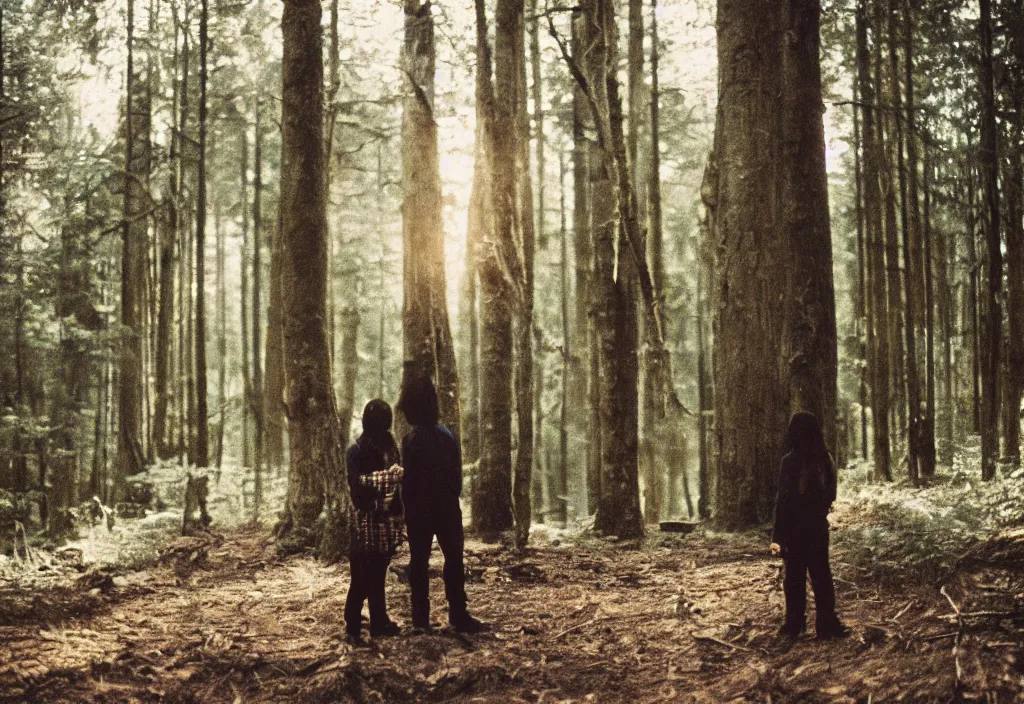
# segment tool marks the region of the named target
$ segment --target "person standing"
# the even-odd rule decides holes
[[[345,609],[346,631],[350,641],[360,643],[363,601],[369,601],[371,637],[383,637],[399,634],[401,628],[388,617],[385,596],[386,575],[389,564],[402,540],[403,507],[401,485],[404,474],[396,441],[391,433],[392,411],[388,403],[376,398],[366,405],[362,418],[363,432],[347,453],[347,474],[354,510],[351,515],[350,583]]]
[[[461,508],[459,503],[462,487],[461,448],[452,432],[440,424],[437,393],[432,381],[427,377],[411,375],[403,387],[397,407],[412,428],[402,440],[402,456],[405,473],[402,485],[410,552],[409,574],[411,593],[413,628],[424,631],[431,630],[428,566],[435,535],[444,557],[443,575],[451,625],[457,632],[474,633],[482,630],[482,624],[468,613],[463,559],[464,539]]]
[[[816,608],[816,636],[820,639],[840,637],[849,632],[836,615],[836,600],[832,575],[829,564],[829,527],[827,516],[836,497],[837,477],[834,463],[826,447],[818,420],[812,413],[798,412],[792,416],[787,435],[788,453],[782,461],[771,548],[772,555],[782,555],[785,562],[784,590],[785,594],[785,622],[780,633],[796,640],[805,629],[806,577],[810,573]]]

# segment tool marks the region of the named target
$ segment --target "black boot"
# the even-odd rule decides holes
[[[816,624],[816,638],[819,640],[825,640],[843,638],[849,635],[850,630],[838,617],[834,616],[824,622]]]
[[[797,624],[784,623],[778,630],[778,634],[793,640],[798,640],[805,630],[805,628]]]
[[[399,635],[401,632],[401,627],[395,622],[389,619],[381,625],[372,624],[370,631],[372,638],[378,638],[389,637]]]
[[[484,628],[484,624],[480,621],[469,614],[468,610],[461,610],[449,614],[449,622],[455,631],[461,633],[480,633]]]

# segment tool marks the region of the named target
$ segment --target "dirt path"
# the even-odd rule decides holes
[[[778,562],[764,557],[762,541],[747,537],[654,536],[640,550],[594,540],[558,544],[539,535],[534,548],[522,553],[471,542],[467,547],[471,609],[492,626],[488,633],[464,637],[443,629],[431,635],[403,635],[354,649],[341,641],[347,566],[324,567],[308,557],[279,561],[261,533],[237,530],[216,542],[180,541],[157,566],[102,583],[81,606],[69,605],[75,590],[50,595],[22,617],[6,613],[0,596],[0,648],[0,701],[9,702],[508,702],[596,701],[601,702],[848,702],[985,700],[1018,701],[1023,689],[1020,632],[996,617],[967,616],[958,628],[950,603],[935,586],[906,584],[897,594],[864,587],[837,555],[837,582],[841,611],[855,633],[845,641],[820,643],[808,638],[791,645],[774,635],[782,614]],[[984,594],[985,580],[1020,580],[1020,573],[965,575],[946,590],[966,614],[982,602],[961,603],[964,594]],[[407,586],[389,576],[389,603],[395,619],[408,624]],[[431,564],[434,621],[443,621],[444,608],[438,561]]]

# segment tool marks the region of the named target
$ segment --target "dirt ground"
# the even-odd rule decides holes
[[[523,552],[470,541],[467,545],[468,590],[472,612],[490,625],[487,632],[466,637],[442,628],[430,635],[403,634],[354,649],[343,641],[342,614],[348,579],[347,565],[323,566],[310,557],[278,558],[264,531],[242,529],[203,539],[178,539],[155,565],[121,575],[88,571],[74,587],[33,591],[0,588],[0,702],[548,702],[868,702],[1023,701],[1022,641],[1024,581],[1021,571],[978,567],[960,572],[944,584],[905,583],[884,587],[873,583],[840,552],[833,556],[841,614],[854,633],[843,641],[818,642],[810,635],[793,644],[776,635],[782,614],[781,562],[768,557],[763,536],[652,534],[641,546],[536,532],[531,548]],[[408,591],[399,574],[408,557],[401,553],[389,578],[389,606],[396,621],[409,623]],[[431,564],[434,621],[445,622],[439,554]]]

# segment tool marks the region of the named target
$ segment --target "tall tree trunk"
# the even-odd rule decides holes
[[[574,177],[573,214],[573,247],[575,258],[575,312],[573,330],[575,356],[573,360],[572,405],[579,410],[575,417],[575,434],[585,438],[586,458],[583,481],[585,489],[586,505],[582,507],[587,515],[595,513],[600,489],[600,426],[597,419],[596,374],[596,332],[591,322],[594,271],[591,209],[592,199],[590,176],[592,146],[586,135],[586,126],[591,119],[584,89],[576,84],[573,93],[573,170]],[[572,59],[582,65],[589,42],[590,31],[584,14],[577,9],[572,16]]]
[[[519,81],[516,63],[516,32],[522,33],[523,0],[499,0],[496,10],[495,71],[491,150],[494,227],[485,237],[480,276],[481,290],[481,459],[472,505],[472,526],[487,539],[514,527],[512,499],[512,419],[513,365],[508,352],[513,349],[513,318],[515,311],[515,291],[521,282],[516,244],[519,240],[520,212],[517,208],[518,172],[513,166],[517,157],[517,88]]]
[[[240,134],[240,164],[241,168],[240,191],[240,214],[242,234],[242,242],[240,255],[241,283],[239,306],[241,315],[240,342],[243,387],[242,412],[242,467],[248,467],[250,463],[250,407],[253,403],[252,377],[250,371],[249,302],[249,265],[250,259],[248,185],[248,133],[247,124],[243,124]],[[259,327],[258,308],[253,307],[253,327]],[[253,351],[258,351],[259,347],[254,345]],[[253,407],[254,413],[259,411]]]
[[[982,451],[982,479],[989,480],[994,479],[999,451],[999,360],[1002,337],[1001,287],[1002,275],[1001,231],[998,174],[999,162],[994,92],[992,23],[990,0],[979,0],[980,9],[979,26],[979,41],[981,48],[981,60],[979,77],[981,100],[981,159],[984,221],[985,229],[985,293],[981,307],[981,353],[982,409],[981,427]]]
[[[902,438],[908,437],[906,422],[906,377],[904,352],[905,344],[902,313],[903,305],[900,264],[900,249],[899,226],[896,208],[897,194],[894,177],[896,166],[895,151],[900,147],[896,132],[896,116],[891,109],[879,111],[877,124],[883,216],[886,288],[889,318],[887,322],[890,346],[890,380],[894,415],[890,418],[892,434],[896,441],[897,451],[901,450]],[[886,7],[880,2],[875,5],[878,40],[875,45],[876,81],[879,97],[884,96],[886,105],[895,105],[899,91],[898,80],[893,66],[889,66],[883,59],[882,30]],[[891,25],[887,38],[889,42],[895,41]]]
[[[871,403],[872,409],[874,474],[888,480],[892,480],[889,426],[889,357],[888,301],[886,292],[884,240],[882,230],[880,179],[880,146],[877,142],[876,111],[876,93],[870,66],[871,56],[867,40],[868,20],[865,0],[858,0],[856,21],[857,27],[858,85],[862,103],[863,125],[865,239],[866,243],[869,286],[868,299],[869,305],[868,338],[869,366],[871,370]]]
[[[277,404],[264,389],[264,372],[260,356],[261,344],[260,312],[262,308],[262,240],[263,224],[262,201],[262,153],[263,135],[260,111],[258,107],[255,120],[254,143],[253,223],[252,284],[252,370],[251,399],[246,399],[251,405],[254,428],[254,449],[253,462],[255,486],[254,507],[254,517],[258,519],[261,511],[264,464],[264,441],[268,446],[281,441],[280,424],[276,428],[276,435],[267,433],[274,427],[267,423],[268,418],[281,419],[280,409],[284,388],[280,319],[277,328],[268,324],[267,359],[269,382],[271,342],[268,337],[276,332],[278,336],[275,347],[278,379],[277,394]],[[274,265],[282,266],[279,249],[272,257],[271,285],[274,285]],[[274,239],[280,243],[282,236],[280,231]],[[279,281],[282,274],[279,267],[276,273]],[[277,302],[279,312],[281,303],[280,297]],[[280,245],[275,242],[275,249]],[[277,288],[280,293],[280,283]]]
[[[281,208],[279,207],[276,229],[272,232],[270,240],[271,260],[267,312],[267,323],[264,360],[265,389],[254,386],[254,393],[262,411],[258,418],[254,410],[254,418],[258,424],[262,424],[262,434],[257,430],[255,437],[263,438],[266,467],[275,469],[279,475],[284,463],[285,418],[284,413],[285,374],[283,354],[283,246],[284,241]],[[254,324],[260,324],[259,308],[254,308]],[[259,366],[258,357],[254,352],[254,369]],[[259,288],[254,281],[254,297]],[[254,258],[259,248],[254,245]],[[261,133],[257,131],[257,141]]]
[[[756,525],[771,517],[781,448],[780,439],[789,417],[788,379],[783,359],[783,322],[780,315],[764,315],[759,309],[784,294],[788,249],[774,195],[775,170],[781,156],[778,142],[780,107],[777,68],[781,63],[779,13],[765,14],[760,6],[740,0],[718,0],[719,104],[721,124],[716,159],[719,166],[715,240],[720,259],[729,263],[718,270],[715,294],[716,330],[713,360],[716,385],[715,414],[718,449],[716,516],[722,526],[732,529]]]
[[[868,444],[868,419],[867,415],[869,358],[866,327],[869,323],[867,290],[868,276],[868,256],[865,232],[863,197],[862,142],[859,117],[862,110],[859,104],[859,82],[854,78],[853,85],[853,102],[854,150],[855,212],[857,237],[858,275],[855,312],[857,318],[855,328],[858,341],[859,361],[858,397],[860,408],[859,421],[861,448],[861,457],[867,461],[869,451]]]
[[[215,464],[218,469],[222,467],[227,409],[226,395],[227,389],[227,356],[226,277],[226,259],[225,238],[222,225],[219,199],[214,197],[214,225],[217,254],[216,252],[218,351],[218,414]]]
[[[330,203],[333,172],[334,137],[338,113],[337,96],[340,90],[341,82],[340,76],[339,5],[338,0],[331,0],[330,7],[328,70],[328,92],[326,97],[325,152],[325,191],[328,204]],[[337,376],[336,360],[337,280],[345,278],[333,276],[331,268],[335,260],[335,235],[328,219],[328,304],[329,348],[331,355],[332,369]],[[347,441],[349,427],[342,415],[342,432]]]
[[[573,363],[574,343],[571,331],[568,244],[569,238],[566,221],[566,167],[564,150],[558,149],[559,161],[560,257],[560,281],[562,336],[562,367],[559,433],[559,462],[555,485],[555,496],[549,499],[549,503],[554,503],[553,512],[554,520],[564,525],[568,520],[569,483],[568,479],[570,378]]]
[[[207,213],[206,159],[207,155],[207,93],[208,71],[207,63],[208,43],[208,0],[201,0],[199,37],[200,49],[199,155],[197,185],[196,236],[195,254],[196,269],[195,327],[194,331],[196,383],[196,439],[195,462],[198,467],[207,467],[209,460],[207,378],[206,355],[205,264],[205,240]]]
[[[326,318],[327,276],[327,236],[323,138],[323,63],[320,0],[285,0],[282,21],[283,45],[283,93],[281,175],[281,219],[283,344],[290,447],[290,466],[286,511],[280,530],[294,546],[310,544],[316,522],[326,503],[329,523],[321,541],[321,556],[330,562],[341,558],[348,546],[347,522],[349,507],[348,487],[344,477],[339,421],[334,399]]]
[[[651,0],[651,44],[650,57],[651,69],[650,108],[650,155],[646,186],[647,190],[648,252],[653,283],[659,306],[664,308],[666,296],[661,178],[660,77],[659,73],[660,53],[657,14],[657,0]],[[669,384],[674,384],[663,364],[663,357],[653,353],[653,346],[648,338],[647,380]],[[649,419],[652,414],[659,420],[663,420],[667,410],[664,397],[656,384],[649,384],[645,394],[647,409],[645,414]],[[680,453],[668,459],[669,481],[673,495],[678,474],[682,474],[688,506],[691,503],[684,454]],[[652,481],[655,489],[647,514],[649,522],[658,520],[662,511],[662,475],[652,466]],[[681,414],[677,411],[674,423],[673,442],[686,443]],[[649,463],[654,466],[657,453],[651,452]],[[671,497],[666,508],[670,512],[675,509]],[[646,325],[647,337],[652,333],[652,326]],[[657,431],[656,423],[648,432]],[[638,40],[642,52],[642,37]],[[649,446],[653,449],[655,443],[649,442]]]
[[[156,456],[165,460],[173,456],[173,440],[170,436],[168,426],[168,412],[171,378],[170,374],[175,302],[175,255],[177,234],[179,229],[179,190],[178,177],[180,154],[178,130],[171,130],[169,141],[168,195],[166,202],[167,211],[159,247],[159,299],[155,356],[155,404],[153,420],[153,440]],[[179,112],[179,82],[172,79],[173,88],[171,108],[171,123],[177,124]],[[174,56],[172,65],[176,71],[178,64],[178,20],[174,15]],[[187,85],[187,39],[183,46],[182,77],[181,85]]]
[[[149,107],[141,97],[134,65],[134,0],[128,0],[127,71],[125,101],[125,131],[126,161],[124,185],[124,210],[122,231],[121,302],[121,324],[124,330],[120,351],[119,370],[118,443],[115,465],[115,496],[121,498],[125,478],[143,471],[144,462],[141,441],[142,359],[142,318],[140,289],[143,279],[143,252],[147,236],[147,219],[139,214],[148,207],[144,185],[149,164]]]
[[[644,480],[644,515],[647,522],[659,522],[662,510],[662,484],[664,479],[658,460],[658,427],[663,424],[665,413],[664,395],[661,391],[661,378],[660,357],[656,352],[656,345],[647,345],[641,369],[641,400],[639,450],[640,473]],[[640,170],[640,142],[647,129],[646,121],[651,113],[644,110],[645,86],[643,73],[644,65],[643,43],[644,39],[643,0],[628,0],[627,76],[628,80],[628,131],[626,139],[626,149],[632,180],[637,193],[637,209],[640,216],[648,215],[645,211],[646,198],[640,196],[648,189],[650,178]],[[661,257],[661,243],[655,244],[644,237],[644,255],[651,265]],[[655,284],[656,295],[661,296],[663,281]],[[645,337],[652,335],[651,327],[645,325],[643,330]],[[646,223],[644,230],[653,230],[653,225]]]
[[[770,518],[777,481],[777,465],[782,453],[781,437],[792,410],[808,410],[818,415],[830,446],[835,444],[836,346],[831,251],[821,110],[807,107],[822,105],[819,57],[819,1],[789,0],[773,15],[766,16],[761,7],[733,0],[719,0],[718,24],[720,129],[716,129],[717,188],[714,235],[724,266],[717,271],[716,294],[717,323],[714,353],[718,455],[716,511],[719,524],[731,530],[755,525]],[[767,312],[777,310],[776,300],[789,302],[782,315]]]
[[[434,29],[430,3],[418,0],[405,0],[405,35],[402,60],[407,81],[402,124],[404,293],[403,314],[404,349],[403,385],[410,374],[425,375],[435,380],[438,392],[441,421],[458,435],[460,419],[458,379],[448,315],[444,262],[444,242],[436,122],[434,114]]]
[[[781,225],[788,236],[792,259],[787,268],[793,276],[785,288],[789,297],[788,346],[790,397],[790,411],[810,411],[819,419],[829,447],[837,447],[837,337],[825,151],[822,86],[820,63],[820,0],[788,0],[784,10],[782,70],[783,95]]]
[[[896,176],[898,180],[902,245],[900,252],[903,264],[902,271],[905,296],[903,311],[903,329],[905,337],[906,353],[907,416],[908,438],[908,472],[911,482],[916,485],[920,479],[920,432],[921,398],[919,363],[917,352],[918,336],[917,332],[919,304],[919,256],[917,238],[916,214],[912,216],[911,212],[917,209],[916,179],[907,178],[907,165],[904,158],[904,144],[909,154],[913,136],[906,133],[903,127],[904,117],[899,81],[899,65],[897,53],[898,34],[896,24],[896,2],[892,1],[889,8],[889,50],[894,112],[893,122],[895,135],[892,139],[892,148],[896,154]],[[908,197],[908,180],[915,190]],[[912,88],[907,87],[908,96],[912,96]],[[907,114],[912,109],[908,103]]]
[[[710,461],[708,443],[708,416],[712,411],[712,400],[709,393],[705,331],[705,310],[704,283],[706,267],[705,262],[706,257],[702,255],[698,257],[698,265],[696,291],[697,323],[697,378],[698,400],[698,493],[697,516],[704,521],[711,517],[711,504],[712,494]],[[704,239],[710,239],[710,232]],[[704,242],[699,249],[705,249]]]
[[[88,387],[92,372],[92,361],[79,332],[66,330],[62,321],[58,357],[57,382],[50,396],[50,416],[54,425],[51,438],[54,451],[50,486],[46,492],[49,520],[48,531],[52,537],[62,538],[74,532],[74,525],[69,509],[76,505],[78,493],[80,419],[88,401]],[[61,227],[61,244],[59,258],[59,277],[56,288],[57,297],[55,311],[60,321],[70,320],[82,331],[98,332],[102,326],[102,318],[90,301],[89,268],[84,264],[88,252],[74,227]],[[69,221],[73,200],[69,195],[65,200],[65,222]]]
[[[922,381],[918,382],[919,405],[917,412],[917,453],[919,465],[918,475],[927,479],[935,473],[934,414],[929,412],[929,398],[934,400],[933,386],[934,382],[933,337],[929,321],[933,319],[931,295],[928,289],[931,262],[927,260],[930,244],[923,241],[926,234],[922,226],[919,172],[919,137],[916,117],[917,107],[914,96],[914,26],[913,3],[908,0],[904,4],[904,19],[903,32],[905,59],[905,102],[906,124],[905,138],[907,157],[907,209],[909,217],[909,243],[905,245],[910,255],[908,294],[913,300],[912,308],[914,313],[915,337],[918,344],[924,339],[923,378],[923,408],[920,402]],[[915,374],[920,380],[922,371],[921,355],[910,358],[915,360]]]
[[[638,483],[638,332],[636,298],[638,267],[647,261],[643,250],[636,251],[638,228],[635,195],[628,166],[624,136],[622,108],[616,71],[618,35],[614,8],[610,0],[593,0],[590,10],[590,20],[596,31],[591,49],[593,59],[587,67],[600,140],[594,190],[595,321],[599,342],[598,396],[601,427],[601,487],[595,521],[595,530],[623,538],[633,538],[644,534]]]
[[[517,202],[519,207],[517,250],[521,252],[521,294],[514,322],[514,338],[516,345],[514,357],[514,387],[516,392],[517,446],[513,487],[513,501],[516,545],[522,548],[526,544],[532,519],[532,495],[534,458],[541,455],[535,452],[535,436],[534,399],[535,389],[533,349],[534,267],[536,236],[533,215],[533,195],[530,177],[530,129],[527,105],[527,73],[525,43],[525,13],[520,11],[515,32],[514,56],[516,79],[515,137]]]
[[[1007,221],[1006,236],[1007,268],[1008,346],[1008,383],[1004,393],[1007,400],[1004,433],[1005,454],[1015,466],[1020,466],[1020,409],[1024,388],[1024,225],[1021,220],[1024,213],[1024,167],[1021,156],[1021,145],[1024,138],[1024,102],[1017,96],[1015,108],[1017,114],[1014,130],[1015,153],[1011,153],[1005,181]]]
[[[944,228],[930,231],[929,237],[935,236],[935,260],[937,283],[935,287],[939,320],[942,333],[943,383],[943,410],[941,438],[939,444],[941,462],[947,463],[951,461],[956,411],[956,399],[953,385],[954,369],[952,349],[955,331],[953,287],[951,283],[948,267],[951,255],[949,250],[951,243],[947,233]]]
[[[982,404],[981,377],[981,345],[979,288],[980,284],[980,266],[977,249],[978,237],[978,224],[981,219],[976,209],[976,185],[974,181],[974,168],[969,159],[965,165],[966,175],[967,206],[966,213],[967,225],[965,232],[967,239],[968,266],[970,279],[967,304],[969,308],[970,328],[972,403],[971,432],[975,434],[981,433],[981,408]],[[968,133],[967,149],[971,151],[970,133]]]
[[[466,266],[461,312],[463,327],[468,337],[463,376],[465,383],[462,426],[463,461],[469,465],[479,461],[481,449],[481,435],[480,414],[481,409],[479,357],[480,353],[479,288],[479,273],[482,242],[490,240],[490,233],[493,228],[490,151],[491,128],[492,72],[490,49],[487,33],[486,9],[484,0],[476,0],[474,4],[476,17],[476,61],[475,98],[476,124],[474,155],[474,171],[468,216]]]
[[[922,242],[925,283],[924,287],[925,303],[925,362],[926,390],[925,409],[921,428],[922,448],[922,475],[927,479],[934,477],[936,465],[936,448],[935,339],[935,313],[933,267],[933,238],[931,212],[931,169],[930,156],[926,140],[922,139],[924,145],[923,172],[923,213]]]
[[[173,444],[176,455],[187,461],[191,444],[190,420],[189,415],[191,407],[191,366],[189,362],[189,329],[191,319],[191,306],[188,302],[192,282],[189,255],[191,238],[188,232],[188,202],[182,196],[187,190],[186,180],[189,172],[186,156],[191,150],[193,141],[187,134],[190,103],[189,78],[190,56],[190,3],[185,3],[182,24],[182,69],[180,89],[180,104],[178,128],[178,161],[173,167],[177,173],[176,241],[178,266],[177,285],[177,309],[178,335],[175,341],[176,353],[175,396],[176,406],[177,436]]]

